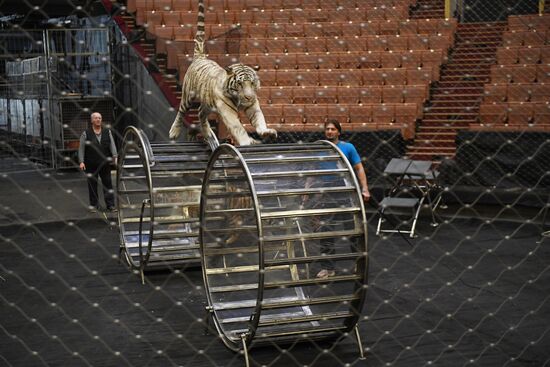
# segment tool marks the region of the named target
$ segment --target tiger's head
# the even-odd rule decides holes
[[[235,103],[237,106],[248,107],[256,102],[257,94],[257,90],[259,89],[260,83],[259,79],[254,69],[244,64],[239,63],[227,66],[225,69],[227,73],[227,79],[225,85],[225,91],[228,95]]]

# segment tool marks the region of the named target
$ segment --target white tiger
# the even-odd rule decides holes
[[[264,116],[260,108],[256,93],[260,83],[256,73],[251,67],[239,63],[231,65],[224,69],[215,62],[207,58],[204,51],[205,26],[204,19],[204,0],[199,0],[197,30],[195,40],[194,57],[183,79],[182,96],[179,110],[169,132],[170,139],[174,139],[179,136],[183,127],[184,116],[193,100],[198,100],[201,104],[199,110],[199,119],[203,136],[206,141],[216,140],[207,118],[211,112],[217,112],[237,145],[248,145],[258,143],[249,136],[239,120],[238,110],[243,110],[260,137],[277,136],[276,130],[267,128]]]

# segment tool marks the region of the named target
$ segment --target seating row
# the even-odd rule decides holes
[[[363,104],[359,105],[329,104],[313,104],[293,105],[279,104],[263,105],[262,109],[267,125],[283,131],[287,129],[297,131],[321,128],[328,119],[335,119],[341,123],[344,130],[376,129],[387,128],[400,129],[405,139],[410,139],[414,134],[417,118],[417,105],[413,103],[402,103],[400,104]],[[241,120],[246,123],[246,116],[242,115]]]
[[[414,103],[420,106],[418,114],[422,114],[422,105],[428,97],[429,89],[427,83],[422,85],[388,86],[365,86],[361,87],[341,86],[324,86],[320,87],[306,86],[302,87],[286,86],[275,87],[265,86],[260,88],[258,92],[258,96],[262,104],[358,104],[395,103]]]
[[[484,87],[484,95],[483,99],[485,103],[492,102],[529,102],[527,101],[536,102],[545,102],[550,101],[550,84],[538,83],[529,83],[525,84],[486,84]]]
[[[255,23],[223,22],[207,23],[207,32],[216,32],[216,27],[223,27],[227,29],[235,28],[239,29],[239,35],[251,38],[255,37],[262,38],[285,37],[329,37],[340,36],[351,37],[383,35],[428,35],[433,34],[452,35],[456,29],[456,23],[442,19],[422,19],[420,20],[391,21],[347,22],[325,22],[290,24],[264,23]],[[185,23],[178,18],[172,19],[176,14],[163,15],[161,24],[156,20],[146,21],[151,33],[163,32],[162,28],[172,27],[172,34],[180,33],[185,34],[194,32],[196,21]],[[173,28],[184,28],[179,30]]]
[[[429,67],[439,67],[446,58],[446,54],[441,50],[422,50],[418,51],[409,51],[393,52],[389,51],[351,52],[321,53],[282,53],[233,55],[223,54],[210,54],[209,58],[217,62],[222,66],[227,66],[238,62],[261,69],[342,69],[365,68],[406,68]],[[185,70],[192,61],[192,56],[187,52],[191,52],[192,42],[180,47],[180,41],[168,44],[162,43],[167,53],[167,65],[169,69]]]
[[[507,31],[503,33],[503,46],[541,46],[546,44],[550,44],[550,30],[544,31],[530,30],[525,31]]]
[[[497,48],[497,63],[502,65],[521,64],[535,64],[539,63],[546,64],[550,64],[550,44],[545,46],[526,46],[504,47]]]
[[[495,102],[493,103],[482,103],[480,106],[480,122],[484,124],[491,124],[495,125],[504,124],[517,125],[538,124],[542,124],[546,125],[550,124],[550,104],[539,102]]]
[[[409,69],[405,68],[385,69],[372,69],[306,70],[260,70],[258,74],[263,86],[343,86],[398,85],[405,85],[430,84],[431,82],[439,79],[439,68],[433,67],[428,68],[419,68]]]
[[[263,55],[256,55],[252,54],[239,56],[214,54],[209,57],[224,66],[239,62],[249,65],[255,66],[259,69],[333,69],[372,68],[414,68],[423,66],[427,67],[432,66],[440,66],[446,56],[442,50],[423,50],[419,51],[399,51],[395,52],[389,51],[351,52],[321,53],[275,53]]]
[[[208,53],[228,53],[223,51],[227,48],[226,42],[233,42],[233,47],[238,47],[237,52],[241,54],[289,53],[308,52],[357,52],[380,51],[435,50],[447,50],[452,43],[452,38],[439,35],[422,36],[375,36],[356,38],[277,38],[272,39],[268,38],[247,39],[238,41],[229,40],[220,38],[207,41],[206,49]]]
[[[205,5],[208,10],[232,10],[237,9],[248,10],[261,9],[265,10],[280,9],[321,9],[326,8],[335,9],[340,7],[354,9],[360,7],[374,7],[404,5],[410,5],[416,3],[417,0],[340,0],[327,2],[320,0],[218,0],[205,0]],[[174,0],[128,0],[127,5],[128,11],[134,12],[138,9],[155,10],[173,10],[196,11],[198,7],[198,1]]]
[[[362,22],[379,20],[404,20],[409,18],[409,11],[408,6],[399,5],[390,7],[374,7],[370,8],[364,7],[355,9],[349,8],[302,9],[242,11],[206,11],[205,16],[205,20],[206,24],[230,23],[241,23],[245,24],[256,23],[286,23],[323,22]],[[137,8],[135,16],[137,24],[141,25],[145,23],[158,24],[162,24],[163,20],[166,22],[175,22],[179,20],[180,24],[195,24],[197,21],[197,15],[196,11],[165,10],[163,9],[149,10],[142,8]]]
[[[535,82],[544,83],[550,83],[550,64],[527,65],[529,64],[521,65],[491,65],[491,83],[531,83]]]
[[[508,30],[532,30],[547,31],[549,27],[550,21],[550,14],[546,14],[526,15],[512,15],[508,17]]]

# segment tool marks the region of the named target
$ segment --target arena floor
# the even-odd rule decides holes
[[[147,273],[145,286],[141,284],[139,277],[118,261],[119,234],[116,225],[103,215],[86,213],[86,187],[83,177],[75,172],[34,171],[31,166],[27,171],[20,170],[3,174],[0,180],[2,210],[0,214],[0,234],[3,244],[0,250],[0,301],[2,313],[0,328],[0,366],[244,366],[244,357],[225,348],[215,333],[207,333],[204,320],[206,303],[201,272],[198,268]],[[369,289],[359,328],[367,360],[360,360],[355,337],[343,335],[340,341],[303,341],[288,345],[253,346],[250,352],[250,366],[550,366],[550,238],[541,238],[541,223],[531,222],[529,212],[479,207],[467,209],[451,206],[439,212],[441,225],[432,228],[429,218],[422,216],[418,226],[418,238],[406,239],[396,233],[383,238],[374,235],[377,216],[369,207]]]

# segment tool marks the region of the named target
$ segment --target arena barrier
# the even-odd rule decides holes
[[[310,144],[258,145],[237,148],[224,143],[214,151],[206,169],[201,195],[200,218],[200,235],[202,267],[208,301],[207,309],[216,330],[226,346],[235,351],[243,351],[248,366],[248,350],[252,345],[340,337],[354,330],[363,357],[357,325],[365,299],[367,284],[367,223],[360,188],[351,166],[334,144],[325,141]],[[317,274],[323,268],[329,268],[333,265],[336,273],[327,278],[318,278]],[[332,251],[321,254],[321,243]]]
[[[143,282],[145,269],[171,268],[189,264],[200,264],[198,237],[200,192],[203,177],[210,154],[210,150],[206,144],[190,142],[182,143],[150,143],[146,135],[140,130],[134,127],[128,127],[125,132],[119,158],[117,174],[118,213],[120,232],[120,256],[123,256],[131,268],[139,270]]]

